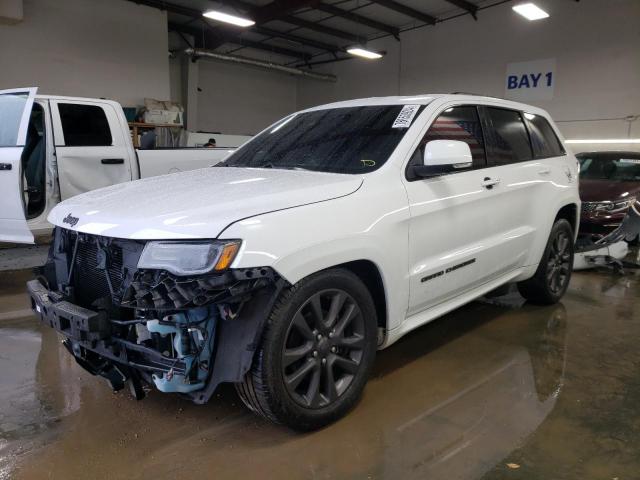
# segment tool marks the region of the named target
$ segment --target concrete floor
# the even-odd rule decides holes
[[[63,349],[54,331],[40,326],[30,314],[24,288],[29,272],[0,272],[0,479],[83,478],[311,478],[530,479],[637,479],[640,471],[640,275],[617,276],[606,272],[576,273],[563,303],[550,307],[521,306],[517,296],[473,303],[414,332],[378,356],[374,374],[359,405],[346,418],[321,431],[302,436],[260,420],[243,409],[232,388],[222,388],[208,406],[196,406],[177,397],[154,392],[143,402],[132,401],[126,393],[112,394],[104,381],[81,370]]]

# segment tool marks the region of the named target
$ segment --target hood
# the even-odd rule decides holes
[[[178,173],[129,182],[85,193],[62,202],[51,211],[48,220],[55,225],[81,232],[112,237],[149,240],[156,239],[215,238],[229,225],[239,220],[265,213],[333,199],[351,194],[361,186],[363,180],[361,176],[305,171],[219,167]]]
[[[610,201],[621,200],[630,196],[637,196],[640,200],[640,182],[628,182],[604,180],[586,179],[580,179],[580,197],[582,201],[594,202],[595,201]]]

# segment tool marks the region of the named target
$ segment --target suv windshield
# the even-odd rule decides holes
[[[351,174],[372,172],[384,164],[392,153],[423,106],[419,105],[384,105],[382,106],[362,106],[330,109],[294,114],[273,125],[230,156],[221,166],[240,167],[298,169]]]
[[[640,154],[635,153],[614,152],[610,153],[582,154],[576,155],[580,162],[580,178],[585,179],[623,181],[640,181]]]

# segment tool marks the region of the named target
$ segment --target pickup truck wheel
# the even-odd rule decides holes
[[[564,219],[559,219],[554,223],[545,251],[535,274],[531,279],[518,283],[518,288],[523,297],[532,303],[546,305],[554,304],[559,301],[566,291],[569,283],[573,268],[574,252],[573,230],[569,222]]]
[[[282,293],[271,313],[251,369],[242,383],[235,385],[242,400],[251,410],[272,421],[303,431],[317,429],[343,416],[359,399],[374,361],[377,344],[377,326],[376,311],[369,291],[354,273],[341,269],[331,269],[308,277]]]

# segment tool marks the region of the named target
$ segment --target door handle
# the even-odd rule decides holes
[[[489,177],[485,177],[483,181],[481,182],[481,186],[489,190],[500,183],[500,179],[492,179]]]
[[[102,158],[101,163],[107,165],[124,164],[124,159],[120,158],[109,158],[105,159],[103,159]]]
[[[0,163],[0,171],[5,171],[12,170],[12,164],[10,163]]]
[[[551,172],[551,168],[547,167],[544,167],[539,170],[538,169],[538,174],[541,175],[549,175]]]

